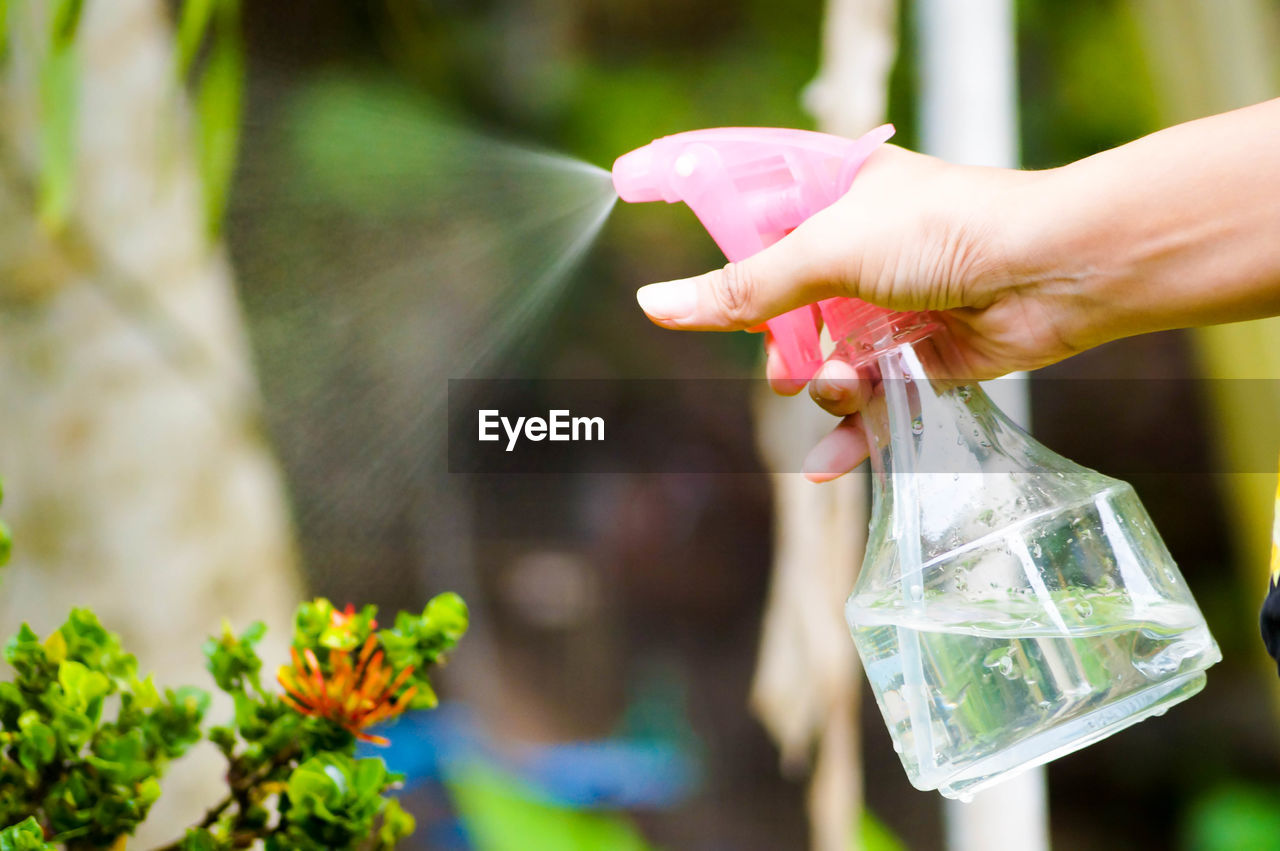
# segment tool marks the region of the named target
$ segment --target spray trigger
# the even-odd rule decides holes
[[[779,240],[799,224],[843,195],[868,157],[894,133],[892,125],[883,125],[855,140],[815,132],[774,128],[719,128],[686,132],[664,137],[619,157],[613,168],[614,185],[621,199],[630,202],[664,200],[671,204],[681,200],[690,207],[730,261],[741,261]],[[823,359],[820,344],[818,310],[811,304],[766,321],[786,375],[806,380],[815,374]],[[857,300],[831,299],[822,302],[821,315],[840,315],[831,303]]]

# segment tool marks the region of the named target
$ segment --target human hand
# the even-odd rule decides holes
[[[975,380],[1046,365],[1108,340],[1156,330],[1241,321],[1280,313],[1280,148],[1280,98],[1173,127],[1058,169],[1034,172],[955,166],[886,144],[870,157],[845,196],[772,246],[747,259],[702,276],[642,287],[636,297],[651,319],[664,327],[691,330],[748,330],[788,310],[832,296],[854,297],[895,310],[932,310],[950,339],[948,377]],[[811,452],[805,471],[814,480],[831,479],[861,462],[867,448],[851,419],[869,396],[870,384],[838,357],[827,362],[809,384],[815,400],[845,421]],[[766,374],[779,393],[796,393],[806,384],[803,377],[786,375],[780,359],[770,355]]]
[[[645,286],[636,297],[653,322],[668,328],[686,330],[749,330],[788,310],[832,296],[852,297],[897,310],[933,310],[952,341],[952,375],[979,380],[1058,361],[1091,344],[1075,327],[1078,297],[1069,280],[1036,273],[1024,250],[1017,219],[1039,198],[1034,186],[1040,173],[957,166],[888,145],[867,161],[847,194],[774,245],[749,258],[701,276]],[[870,377],[859,374],[838,350],[812,378],[788,375],[767,338],[767,375],[774,390],[790,396],[808,384],[812,398],[824,409],[844,420],[812,450],[805,464],[806,475],[823,482],[849,471],[867,456],[867,447],[855,417],[871,393]]]

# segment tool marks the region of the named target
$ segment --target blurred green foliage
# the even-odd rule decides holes
[[[3,655],[14,671],[14,681],[0,683],[0,748],[7,756],[0,764],[0,825],[11,825],[37,815],[54,842],[74,842],[90,847],[106,847],[141,824],[160,793],[158,780],[170,760],[181,756],[201,737],[200,725],[210,702],[208,694],[196,688],[159,691],[150,679],[138,678],[134,657],[123,650],[116,635],[104,629],[90,611],[74,610],[65,625],[43,641],[25,624],[7,644]],[[117,709],[108,712],[109,697]]]
[[[45,843],[43,837],[43,831],[36,819],[31,817],[15,825],[0,831],[0,851],[56,851],[55,846]]]
[[[1054,167],[1114,147],[1156,130],[1160,125],[1153,79],[1145,55],[1143,38],[1131,3],[1126,0],[1079,0],[1070,4],[1048,0],[1019,0],[1017,5],[1020,107],[1024,166],[1031,168]]]
[[[545,801],[536,790],[491,766],[475,763],[459,769],[447,780],[454,803],[467,826],[469,837],[477,851],[507,851],[518,848],[524,851],[647,851],[651,848],[628,819],[622,816],[566,809]]]
[[[4,567],[10,559],[12,552],[12,540],[10,530],[1,518],[0,520],[0,567]],[[0,503],[3,503],[4,495],[3,484],[3,480],[0,478]]]
[[[1280,851],[1280,788],[1233,784],[1214,789],[1193,803],[1183,824],[1180,846],[1186,851]]]
[[[881,821],[868,809],[864,808],[861,814],[859,826],[859,840],[858,847],[863,851],[907,851],[906,845]]]
[[[285,815],[285,827],[282,836],[270,838],[267,849],[296,849],[300,851],[325,851],[329,849],[350,847],[371,835],[375,819],[386,809],[383,794],[393,780],[381,759],[358,759],[341,753],[321,753],[300,764],[290,775],[286,789],[291,805]],[[394,822],[387,825],[391,845],[412,831],[412,822],[406,822],[402,812],[397,810]]]
[[[217,0],[211,14],[213,35],[205,65],[195,84],[195,97],[197,164],[204,195],[206,227],[214,236],[220,232],[238,152],[246,72],[243,39],[240,23],[240,0]],[[189,67],[199,36],[191,35],[179,41],[179,66],[184,73]],[[198,32],[205,28],[193,25],[180,28],[180,33]]]
[[[304,185],[310,202],[327,204],[350,215],[378,218],[421,215],[424,199],[460,178],[449,167],[464,158],[459,154],[477,143],[476,133],[467,130],[462,120],[419,91],[385,76],[329,74],[310,82],[290,100],[285,128],[288,148],[301,173],[296,180]]]
[[[41,223],[50,230],[56,230],[64,224],[70,212],[74,190],[76,148],[77,110],[80,71],[75,37],[83,7],[83,0],[54,0],[49,21],[49,40],[42,53],[38,84],[39,126],[39,152],[40,160],[37,189],[37,211]]]
[[[208,667],[218,687],[233,698],[234,719],[208,731],[208,738],[226,756],[228,796],[171,849],[226,851],[261,839],[268,851],[321,851],[325,849],[390,849],[414,831],[414,820],[388,795],[402,779],[388,772],[382,759],[355,759],[355,744],[364,724],[348,723],[346,713],[372,699],[384,719],[388,709],[427,708],[437,703],[427,671],[455,646],[468,627],[467,607],[456,594],[443,594],[431,600],[421,614],[399,613],[392,628],[376,632],[375,608],[339,611],[323,598],[298,607],[293,643],[296,652],[317,663],[310,670],[319,685],[319,702],[300,705],[264,688],[257,646],[266,633],[259,623],[236,635],[228,628],[204,645]],[[4,659],[13,667],[13,679],[0,685],[0,850],[117,848],[144,821],[161,792],[159,781],[168,765],[204,738],[203,721],[210,704],[209,693],[194,687],[159,690],[150,678],[139,678],[136,660],[89,610],[76,609],[61,628],[43,640],[25,623],[4,648]],[[356,647],[363,648],[358,667],[340,665]],[[388,705],[382,696],[398,690],[397,704]]]
[[[212,235],[220,230],[237,156],[246,72],[240,0],[184,0],[178,5],[174,69],[178,80],[194,79],[196,161],[203,188],[206,222]],[[76,179],[78,116],[82,72],[77,34],[88,0],[50,0],[48,15],[40,19],[48,37],[36,52],[38,71],[36,90],[39,123],[37,128],[36,215],[46,229],[56,232],[64,226],[72,212]],[[30,11],[23,4],[0,0],[0,57],[7,57],[8,36]]]

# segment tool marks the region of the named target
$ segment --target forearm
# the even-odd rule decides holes
[[[1280,313],[1280,99],[1177,126],[1073,164],[1030,176],[1015,192],[1025,194],[1012,204],[1005,234],[1014,275],[1026,285],[1038,288],[1065,307],[1061,332],[1073,348],[1083,348],[1115,338],[1161,329],[1237,321]]]

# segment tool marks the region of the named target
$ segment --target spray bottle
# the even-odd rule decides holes
[[[932,314],[889,311],[854,299],[836,298],[786,313],[766,323],[789,376],[811,378],[822,363],[819,318],[844,359],[875,381],[876,391],[861,418],[871,452],[874,500],[865,558],[845,613],[879,708],[912,785],[963,800],[1011,775],[1069,753],[1164,710],[1198,692],[1220,653],[1176,565],[1130,485],[1075,464],[1040,445],[996,408],[978,383],[943,376],[949,342]],[[888,124],[854,140],[805,131],[767,128],[712,128],[663,137],[616,160],[614,185],[623,201],[683,201],[691,208],[730,260],[739,261],[773,243],[847,191],[865,160],[894,133]]]

